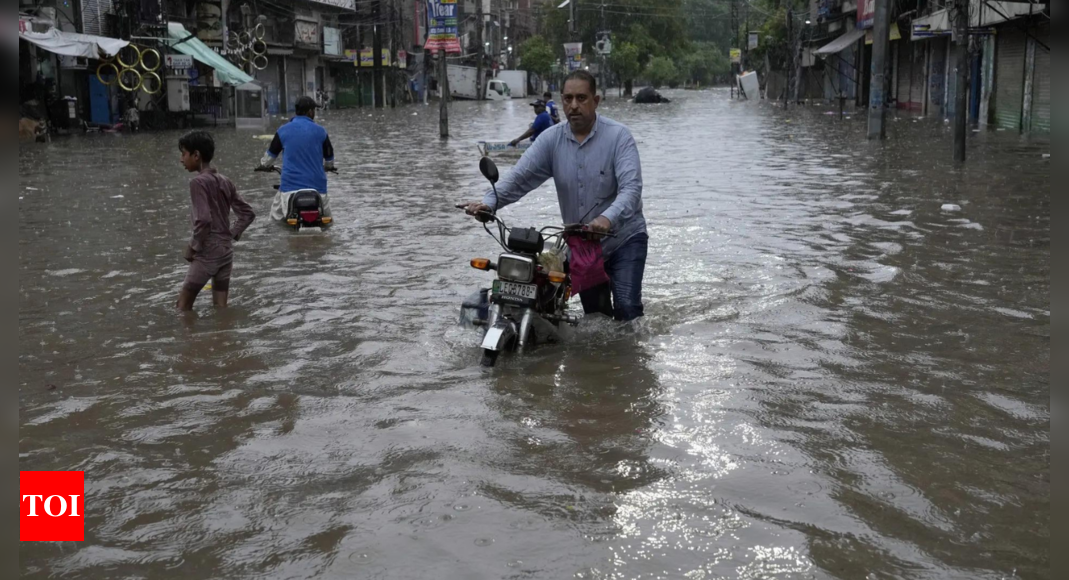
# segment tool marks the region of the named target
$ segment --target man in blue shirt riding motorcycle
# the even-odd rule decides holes
[[[296,104],[296,116],[288,123],[279,128],[261,162],[261,168],[271,168],[281,154],[285,154],[280,187],[272,205],[271,220],[284,221],[288,214],[290,198],[298,191],[312,189],[320,193],[322,200],[321,212],[323,217],[331,217],[326,173],[334,170],[334,151],[326,129],[314,122],[317,102],[309,97],[302,97]]]

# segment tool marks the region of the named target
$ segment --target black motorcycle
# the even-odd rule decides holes
[[[303,228],[316,227],[322,229],[330,227],[333,223],[332,217],[323,215],[323,203],[322,194],[312,188],[296,191],[290,198],[287,211],[284,220],[284,224],[298,232]],[[281,175],[281,169],[275,166],[268,168],[261,167],[254,170],[258,172],[275,172]],[[280,188],[280,183],[273,186],[277,192]],[[337,169],[330,169],[329,173],[337,173]]]

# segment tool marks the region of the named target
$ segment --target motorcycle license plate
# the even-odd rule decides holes
[[[522,284],[504,281],[498,281],[499,287],[499,293],[505,296],[515,297],[533,301],[537,296],[537,286],[529,284]]]

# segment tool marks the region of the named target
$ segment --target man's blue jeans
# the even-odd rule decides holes
[[[634,236],[612,254],[605,262],[605,267],[610,279],[610,283],[582,292],[580,296],[584,310],[588,314],[600,312],[617,320],[625,322],[634,320],[644,315],[644,307],[642,301],[642,288],[645,268],[648,252],[649,239],[647,234],[643,233]]]

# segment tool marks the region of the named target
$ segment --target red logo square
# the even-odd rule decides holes
[[[20,472],[20,541],[84,541],[84,520],[85,516],[84,489],[84,472]]]

